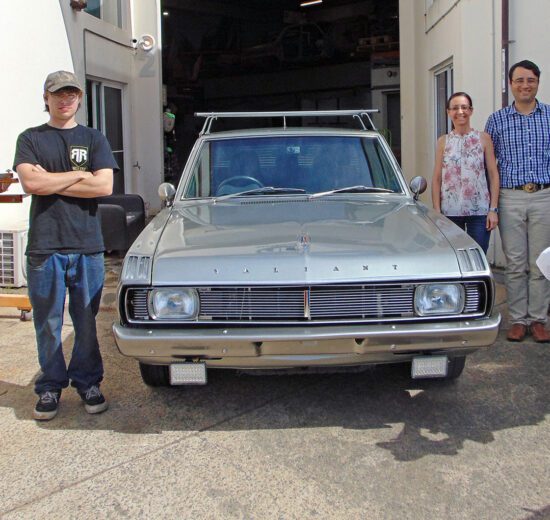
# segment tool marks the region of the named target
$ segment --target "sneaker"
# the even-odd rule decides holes
[[[93,414],[100,413],[104,411],[108,408],[108,404],[104,396],[97,385],[93,385],[85,391],[79,394],[85,405],[85,408],[88,413]]]
[[[46,391],[39,394],[39,399],[33,412],[34,419],[44,421],[53,419],[57,415],[61,391]]]

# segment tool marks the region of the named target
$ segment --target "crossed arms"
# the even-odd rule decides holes
[[[113,170],[108,168],[97,170],[93,172],[85,171],[53,172],[48,172],[38,164],[34,165],[29,163],[22,163],[17,166],[16,170],[19,176],[23,188],[26,193],[38,195],[47,195],[56,194],[73,197],[86,198],[92,198],[111,195],[113,187]]]

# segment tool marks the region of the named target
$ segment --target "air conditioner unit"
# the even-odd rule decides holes
[[[25,250],[27,242],[28,230],[0,230],[0,286],[9,287],[20,287],[26,285],[26,263]]]
[[[11,184],[5,195],[23,195],[22,203],[0,203],[0,286],[9,287],[20,287],[26,285],[26,261],[25,252],[27,243],[29,223],[29,214],[31,198],[26,196],[20,183]]]

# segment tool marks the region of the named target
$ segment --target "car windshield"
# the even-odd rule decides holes
[[[373,136],[358,137],[350,136],[274,136],[209,140],[205,141],[189,178],[181,181],[185,183],[183,198],[221,197],[231,195],[271,195],[359,193],[402,192],[397,172],[379,139]]]

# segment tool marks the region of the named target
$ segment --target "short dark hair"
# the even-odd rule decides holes
[[[512,80],[514,70],[519,67],[527,69],[532,71],[538,79],[540,76],[541,72],[538,66],[533,62],[529,60],[523,60],[516,63],[510,67],[508,75],[510,83]]]
[[[454,92],[448,99],[446,105],[446,109],[450,110],[450,104],[452,100],[456,97],[462,96],[467,98],[469,102],[471,108],[473,108],[473,102],[471,96],[465,92]]]

